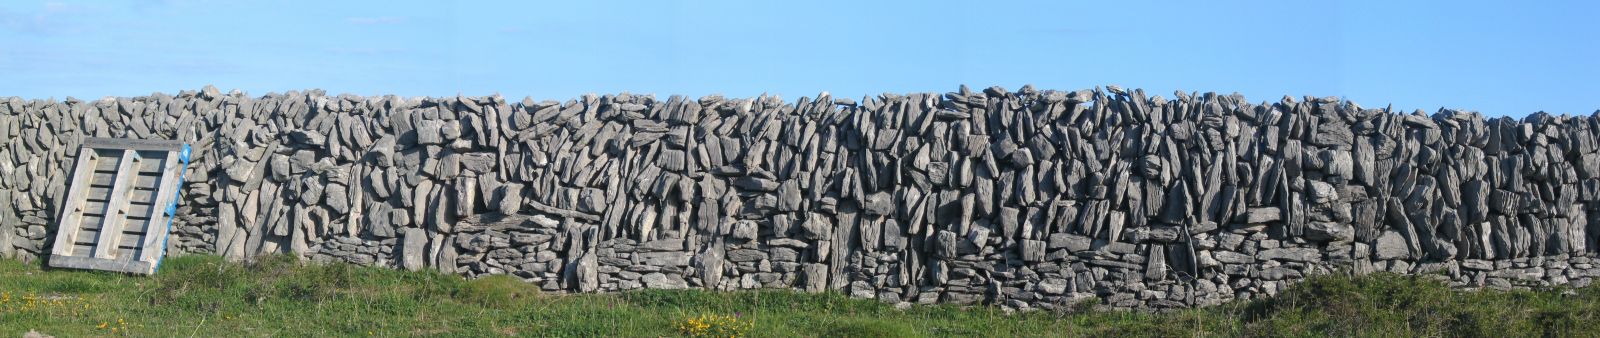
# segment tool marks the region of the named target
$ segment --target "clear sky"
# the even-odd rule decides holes
[[[1491,116],[1522,116],[1535,111],[1589,115],[1600,109],[1600,1],[1051,1],[1027,2],[979,1],[637,1],[482,2],[416,1],[173,1],[7,1],[0,5],[0,96],[43,98],[131,96],[198,88],[210,84],[255,95],[318,87],[336,93],[443,96],[501,94],[512,98],[565,99],[588,93],[614,93],[752,96],[767,92],[792,100],[824,92],[854,98],[886,92],[948,92],[965,83],[977,89],[997,85],[1013,90],[1030,83],[1041,89],[1077,89],[1110,84],[1141,88],[1170,98],[1174,90],[1244,94],[1253,101],[1276,101],[1283,95],[1343,96],[1370,108],[1392,103],[1396,109],[1433,111],[1441,107],[1475,110]]]

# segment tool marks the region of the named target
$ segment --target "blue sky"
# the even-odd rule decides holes
[[[173,1],[5,2],[0,8],[0,95],[39,98],[131,96],[198,88],[210,84],[255,95],[319,87],[334,93],[434,96],[502,94],[511,98],[564,99],[587,93],[635,93],[748,96],[772,92],[790,100],[823,92],[856,98],[886,92],[947,92],[964,83],[976,88],[998,85],[1013,90],[1027,83],[1042,89],[1076,89],[1109,84],[1141,88],[1170,98],[1172,90],[1238,92],[1255,101],[1276,101],[1283,95],[1342,96],[1369,107],[1393,104],[1396,109],[1433,111],[1441,107],[1475,110],[1491,116],[1522,116],[1535,111],[1588,115],[1600,109],[1600,6],[1594,1],[1511,2],[1503,1],[1213,1],[1188,3],[1131,1],[948,2],[928,1],[690,1],[434,2],[412,1]]]

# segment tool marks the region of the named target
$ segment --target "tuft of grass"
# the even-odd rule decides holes
[[[1586,336],[1600,331],[1600,287],[1556,290],[1494,291],[1459,291],[1431,278],[1382,274],[1363,276],[1330,275],[1307,279],[1275,297],[1204,308],[1157,312],[1089,310],[1096,301],[1072,304],[1067,311],[1009,313],[987,306],[921,305],[903,311],[877,301],[852,299],[835,292],[811,294],[782,290],[757,290],[732,292],[645,290],[615,294],[539,294],[538,287],[509,276],[491,276],[470,281],[455,275],[304,262],[286,255],[237,264],[214,256],[171,257],[155,276],[131,276],[106,272],[42,269],[37,264],[0,259],[0,336],[20,336],[32,329],[56,336],[494,336],[680,336],[683,319],[712,314],[750,322],[749,336],[939,337],[944,336],[1012,337],[1227,336]]]
[[[501,309],[523,304],[528,302],[539,295],[540,290],[537,285],[527,283],[515,277],[506,275],[490,275],[463,283],[455,292],[453,296],[456,300],[469,304],[474,304],[491,308]]]
[[[821,336],[837,337],[882,338],[911,337],[916,337],[920,334],[911,327],[904,323],[880,319],[859,319],[840,322],[827,329]]]

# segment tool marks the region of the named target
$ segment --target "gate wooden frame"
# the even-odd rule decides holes
[[[190,156],[190,147],[181,141],[98,138],[85,138],[78,152],[76,164],[57,222],[57,231],[49,262],[51,267],[101,270],[140,274],[154,274],[164,256],[172,219],[179,199],[178,194]]]

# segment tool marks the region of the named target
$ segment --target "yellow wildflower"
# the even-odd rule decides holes
[[[743,320],[738,315],[732,316],[713,314],[703,314],[696,317],[687,318],[677,324],[677,328],[682,334],[692,337],[740,337],[746,335],[749,330],[753,328],[753,321]]]

